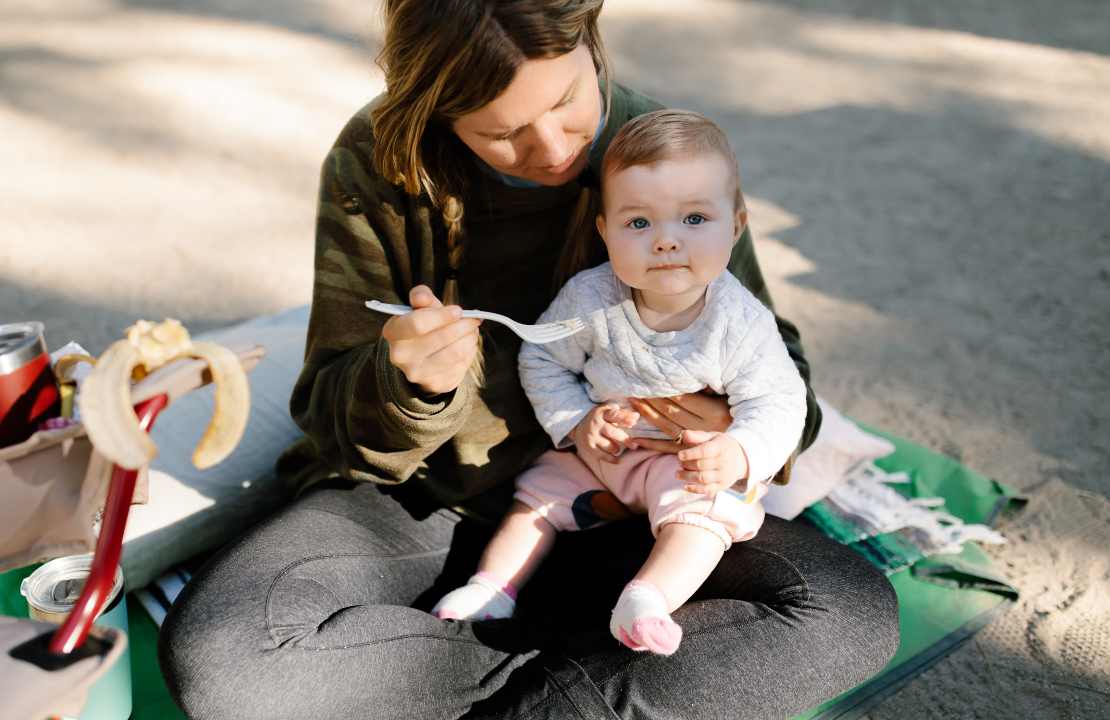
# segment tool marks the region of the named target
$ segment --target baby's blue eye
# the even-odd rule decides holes
[[[630,220],[625,225],[634,229],[640,230],[644,229],[648,227],[650,223],[646,219],[641,217],[637,217]]]
[[[706,217],[698,213],[694,213],[687,216],[684,220],[685,223],[691,225],[699,225],[706,221]]]

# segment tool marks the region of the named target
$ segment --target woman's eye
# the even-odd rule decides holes
[[[684,220],[685,223],[691,225],[699,225],[706,221],[705,216],[698,213],[694,213],[687,216]]]
[[[650,224],[645,218],[640,217],[629,220],[626,224],[627,226],[637,230],[641,230],[647,228]]]

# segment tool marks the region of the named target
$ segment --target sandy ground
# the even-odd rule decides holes
[[[702,110],[727,128],[738,149],[761,257],[780,310],[802,328],[820,393],[848,413],[944,453],[1032,495],[1031,509],[1007,530],[1012,544],[993,553],[1025,595],[1009,614],[871,713],[871,717],[1096,717],[1110,697],[1110,410],[1110,11],[1101,0],[1063,0],[1018,8],[1005,0],[869,3],[852,0],[754,2],[610,0],[602,25],[620,79],[671,104]],[[72,338],[99,352],[137,317],[177,316],[197,331],[309,301],[313,213],[319,163],[344,120],[383,86],[372,59],[379,40],[375,3],[350,0],[6,0],[0,17],[0,318],[43,320],[52,348]]]

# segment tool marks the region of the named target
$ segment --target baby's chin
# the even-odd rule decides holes
[[[643,279],[638,288],[642,292],[649,292],[664,296],[674,296],[690,294],[704,291],[708,284],[703,282],[686,269],[676,271],[664,271],[665,275],[661,273],[650,275]]]
[[[673,310],[676,303],[683,306],[695,303],[703,297],[708,285],[697,283],[641,283],[639,287],[633,286],[643,300],[650,306],[670,306]]]
[[[723,267],[720,272],[707,280],[702,273],[689,268],[661,271],[647,271],[640,267],[635,268],[623,267],[611,262],[611,268],[619,280],[627,286],[642,293],[646,292],[662,296],[676,296],[705,290],[715,277],[728,269]]]

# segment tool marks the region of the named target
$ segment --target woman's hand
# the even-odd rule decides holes
[[[710,495],[732,487],[743,480],[745,490],[749,468],[745,451],[737,440],[724,433],[687,430],[682,433],[679,444],[681,448],[677,456],[682,468],[677,474],[677,478],[685,483],[685,491]]]
[[[727,401],[723,396],[702,392],[663,398],[641,399],[630,398],[629,403],[643,418],[666,434],[677,440],[685,430],[712,432],[724,432],[731,423],[731,415]],[[660,452],[677,453],[683,446],[675,442],[654,438],[635,438],[640,447]]]
[[[571,432],[569,436],[581,454],[601,462],[616,464],[619,460],[619,455],[624,448],[635,449],[638,441],[633,440],[624,430],[634,426],[638,420],[638,413],[611,403],[597,406],[587,414]]]
[[[409,303],[414,309],[410,314],[392,317],[383,325],[382,336],[389,342],[389,360],[402,372],[408,381],[431,395],[452,391],[460,385],[475,358],[478,347],[478,328],[480,320],[461,318],[461,308],[457,306],[443,306],[427,286],[419,285],[410,290]]]

